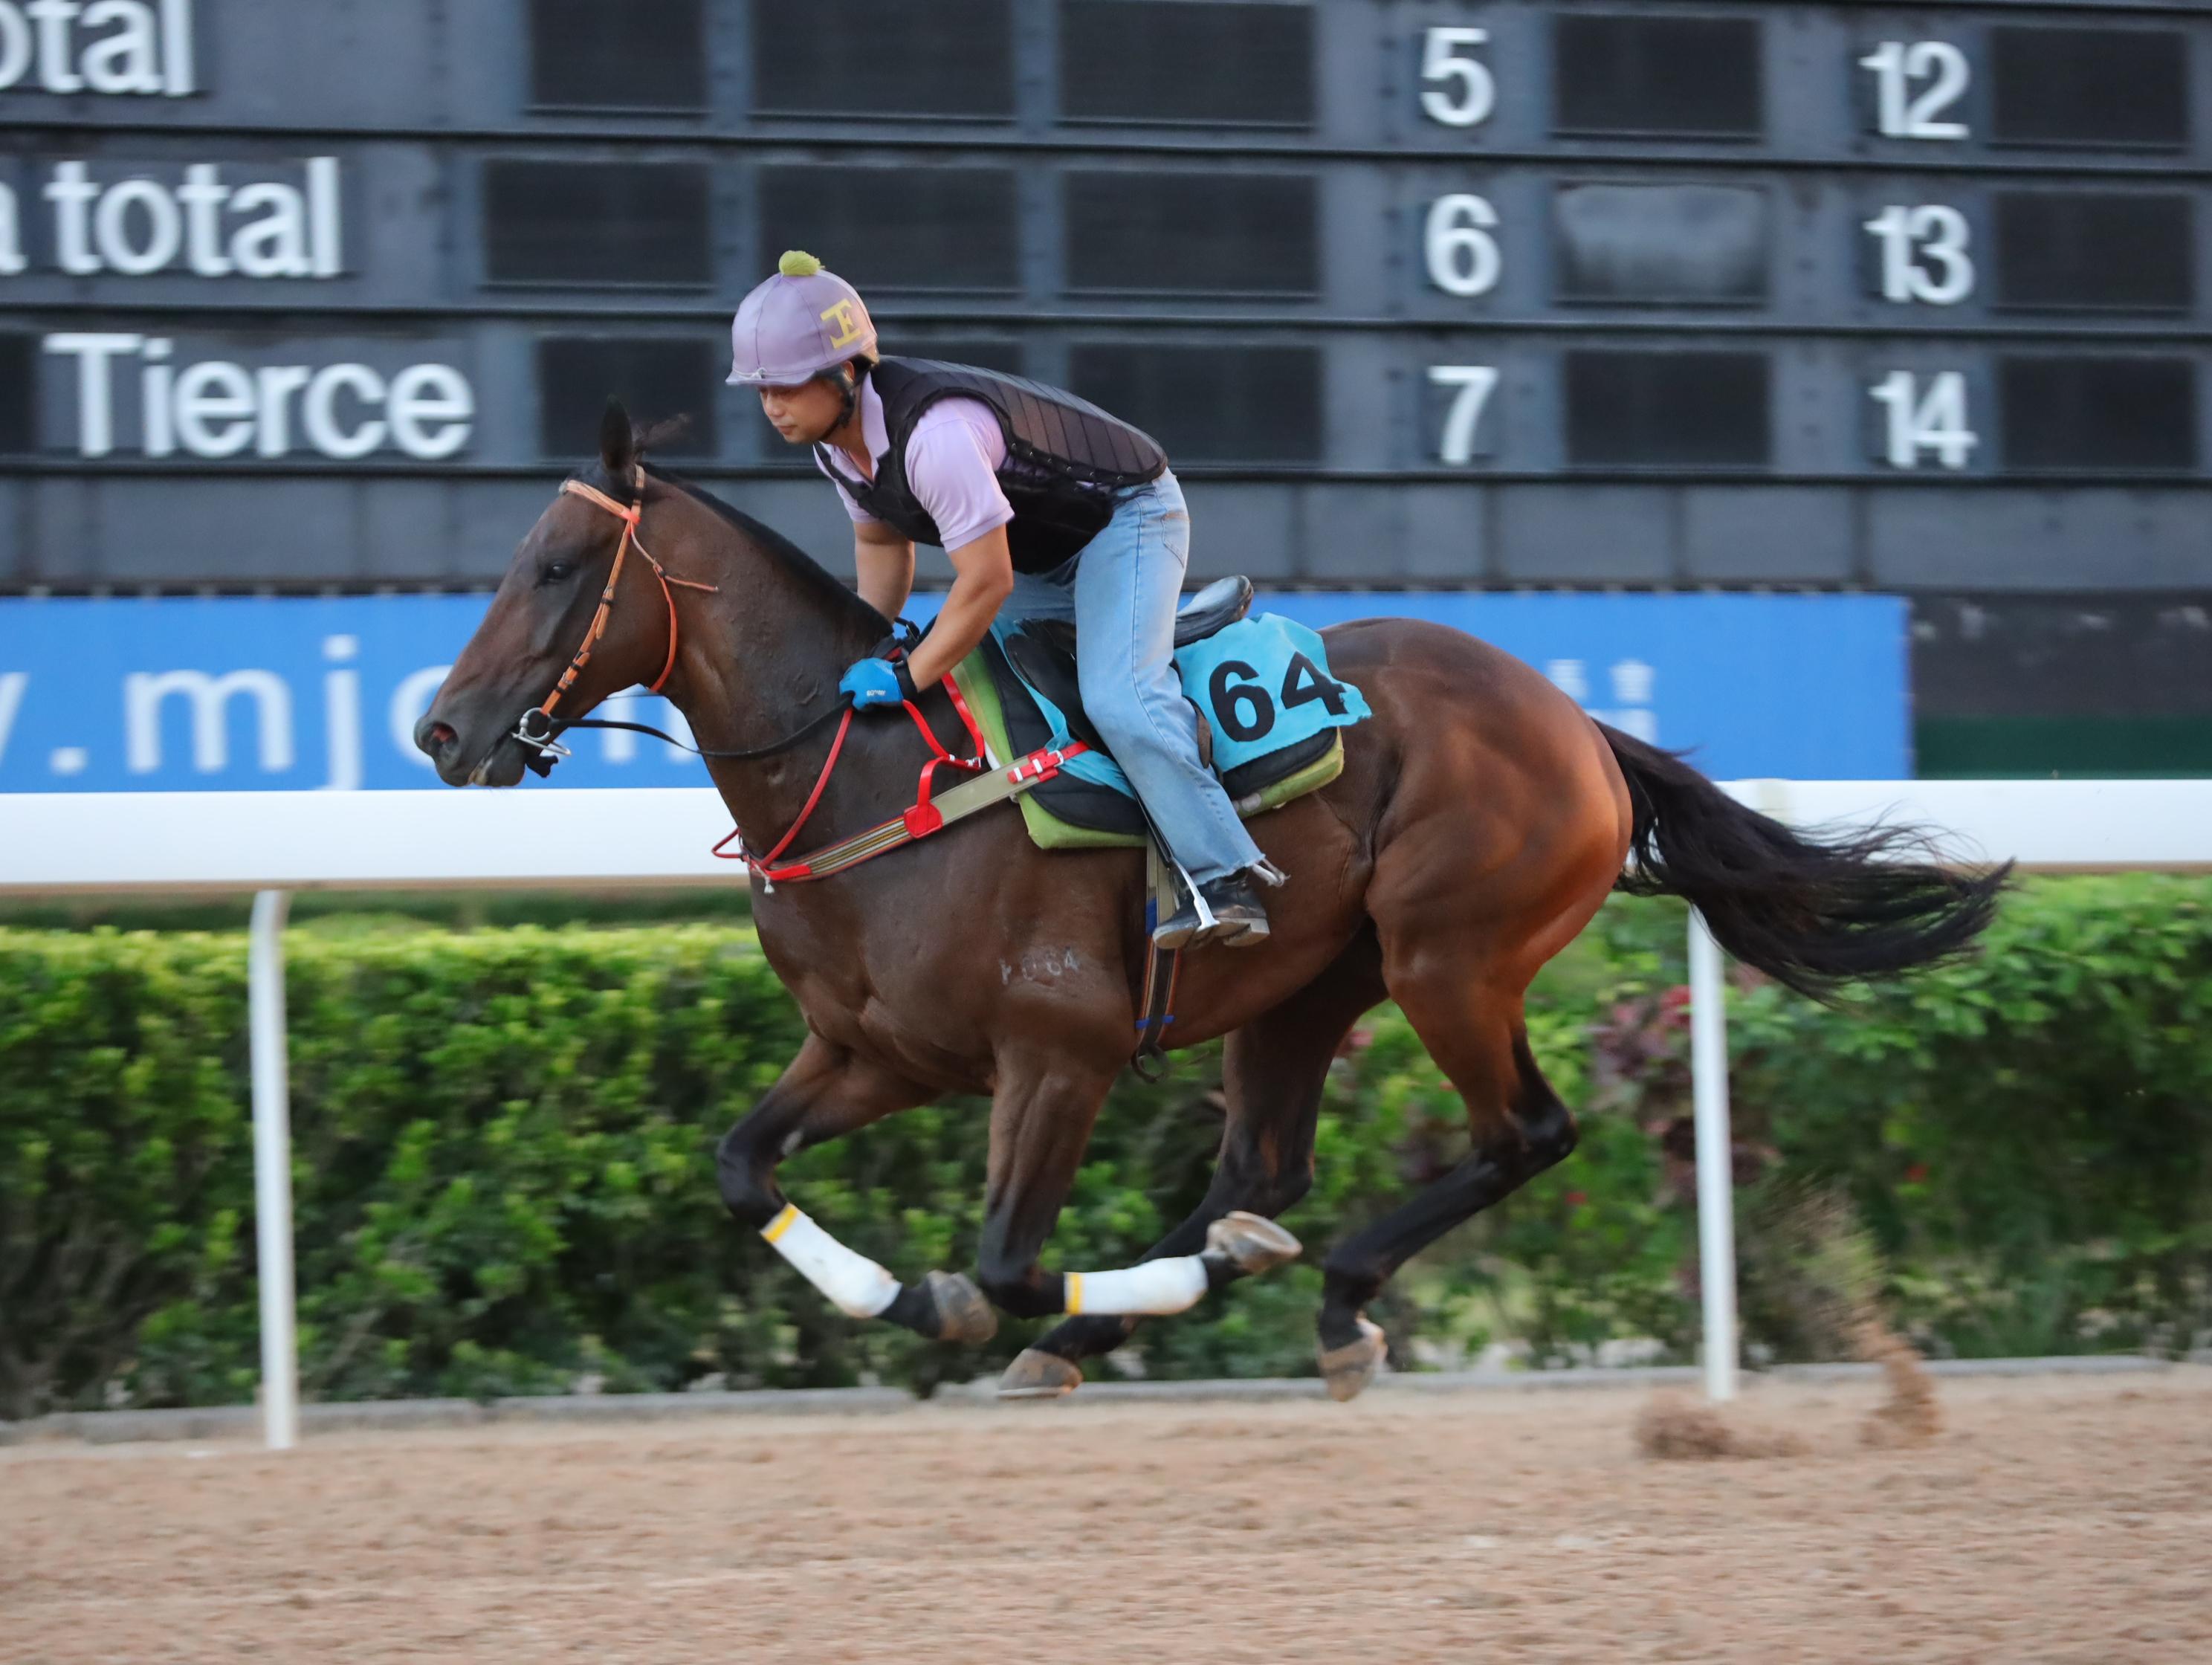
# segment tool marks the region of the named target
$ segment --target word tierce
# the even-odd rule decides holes
[[[347,362],[316,368],[301,365],[247,366],[221,359],[173,365],[173,341],[129,333],[74,332],[46,336],[44,349],[78,360],[76,451],[87,459],[108,455],[118,444],[112,361],[127,355],[142,360],[137,401],[124,404],[125,415],[136,414],[139,447],[149,457],[169,456],[180,448],[194,457],[232,457],[251,447],[261,457],[281,457],[293,451],[293,396],[297,394],[298,427],[308,445],[323,456],[342,460],[361,458],[388,444],[412,459],[433,460],[452,456],[468,441],[475,408],[471,386],[458,369],[440,363],[411,364],[387,376],[364,364]]]

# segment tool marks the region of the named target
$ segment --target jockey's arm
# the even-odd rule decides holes
[[[981,642],[1013,586],[1014,577],[1006,527],[1002,524],[947,553],[957,575],[931,632],[912,655],[908,668],[916,687],[926,690],[956,667]]]
[[[858,594],[889,620],[900,617],[911,592],[915,561],[913,543],[882,521],[868,520],[855,523],[855,568]]]

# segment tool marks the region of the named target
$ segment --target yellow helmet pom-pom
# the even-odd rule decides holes
[[[815,276],[823,270],[823,264],[817,258],[804,251],[792,250],[782,253],[778,264],[779,273],[786,277],[800,278]]]

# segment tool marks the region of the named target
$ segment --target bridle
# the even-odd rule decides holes
[[[647,735],[706,759],[754,762],[795,747],[843,714],[849,720],[851,708],[841,702],[814,717],[795,732],[765,746],[738,750],[711,750],[692,745],[650,726],[612,720],[554,717],[555,708],[586,664],[605,629],[628,550],[634,544],[661,584],[669,618],[669,648],[664,665],[647,692],[659,694],[673,670],[678,650],[678,619],[671,585],[716,593],[720,586],[670,575],[637,538],[643,507],[646,471],[638,465],[634,477],[639,501],[627,505],[577,479],[564,481],[562,490],[600,506],[625,522],[623,535],[596,613],[574,657],[542,705],[526,710],[508,736],[531,750],[528,765],[543,777],[560,757],[573,755],[556,738],[568,728],[619,730]],[[902,619],[898,624],[910,635],[900,646],[911,646],[914,628]]]
[[[651,735],[707,759],[756,760],[789,750],[834,720],[840,723],[825,762],[798,817],[770,848],[757,855],[737,829],[713,847],[712,854],[740,862],[772,892],[778,883],[821,879],[916,840],[1057,776],[1066,763],[1090,749],[1081,741],[1038,750],[1005,763],[994,762],[981,724],[952,675],[940,684],[975,750],[964,759],[946,750],[915,702],[902,702],[932,756],[921,770],[915,801],[896,817],[803,856],[782,860],[823,798],[853,725],[856,707],[842,698],[793,733],[769,745],[742,750],[713,750],[689,745],[646,725],[586,718],[560,719],[554,714],[605,634],[628,551],[634,546],[660,583],[668,615],[669,642],[666,659],[647,692],[659,694],[673,671],[678,651],[679,617],[672,586],[716,593],[718,586],[672,576],[638,538],[647,483],[644,466],[634,467],[635,502],[623,502],[577,479],[565,480],[561,489],[605,509],[623,522],[622,538],[594,616],[572,660],[543,703],[525,712],[509,737],[530,750],[529,766],[543,775],[568,751],[556,737],[569,727],[620,729]],[[901,619],[892,637],[878,649],[878,657],[902,655],[920,638],[910,624]],[[935,797],[939,768],[969,777]]]
[[[542,704],[526,710],[509,736],[529,750],[528,766],[544,775],[569,750],[558,743],[557,734],[574,727],[628,730],[657,738],[707,759],[757,760],[792,749],[832,720],[842,719],[822,770],[796,821],[765,854],[754,855],[736,829],[712,848],[714,855],[742,861],[773,889],[775,881],[820,878],[926,833],[944,823],[929,802],[933,775],[939,763],[970,774],[988,768],[981,732],[966,702],[949,679],[945,685],[975,749],[973,757],[957,759],[945,749],[915,703],[903,705],[933,756],[921,772],[917,806],[899,819],[805,860],[775,866],[816,809],[836,767],[854,716],[854,707],[842,699],[780,741],[758,748],[724,751],[689,745],[647,725],[591,718],[558,719],[554,713],[605,635],[628,554],[634,546],[659,581],[667,611],[669,640],[666,659],[647,691],[659,695],[672,672],[678,653],[679,619],[672,586],[717,593],[720,586],[672,576],[638,538],[645,495],[646,470],[638,463],[632,476],[637,500],[626,504],[573,477],[561,489],[605,509],[623,522],[623,536],[594,616],[569,664]],[[1056,772],[1061,754],[1054,754],[1048,770],[1042,753],[1017,765],[1010,782],[1028,785]],[[899,653],[912,643],[895,636],[886,650]],[[1066,748],[1064,756],[1082,750],[1080,744]]]
[[[679,652],[679,620],[671,586],[678,586],[713,593],[719,586],[672,576],[638,538],[644,504],[646,476],[642,463],[633,465],[636,501],[626,504],[578,479],[563,481],[562,493],[579,496],[610,512],[623,523],[623,534],[595,613],[578,649],[541,706],[525,711],[512,736],[544,758],[568,755],[556,742],[555,709],[590,660],[609,623],[628,553],[633,546],[650,568],[663,592],[668,617],[668,646],[665,661],[647,691],[659,695],[672,671]],[[577,726],[580,719],[560,726]]]

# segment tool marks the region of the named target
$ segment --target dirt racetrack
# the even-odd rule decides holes
[[[1652,1461],[1631,1437],[1645,1389],[1425,1395],[1378,1390],[1359,1402],[921,1408],[887,1414],[325,1436],[281,1458],[242,1445],[24,1446],[0,1452],[0,1657],[10,1662],[167,1661],[1018,1662],[2206,1662],[2212,1652],[2212,1368],[2151,1376],[1947,1382],[1942,1435],[1921,1449],[1867,1450],[1856,1436],[1875,1387],[1759,1386],[1747,1414],[1807,1441],[1803,1456],[1722,1462]]]

